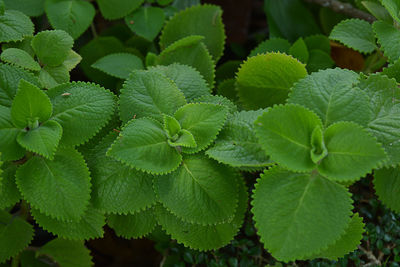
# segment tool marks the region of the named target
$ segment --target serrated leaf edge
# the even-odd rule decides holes
[[[263,179],[261,176],[268,172],[278,170],[283,168],[278,165],[276,165],[264,171],[264,172],[260,174],[260,177],[256,179],[256,182],[252,191],[250,204],[251,206],[251,210],[250,208],[252,219],[253,217],[254,224],[257,230],[259,224],[255,218],[254,207],[254,203],[255,199],[254,198],[255,192],[257,189],[259,185],[259,181]],[[312,252],[308,252],[308,254],[302,256],[301,258],[304,258],[317,254],[326,249],[332,244],[334,244],[344,235],[347,228],[345,227],[337,238],[330,243],[322,247],[317,251]],[[272,255],[273,257],[274,252],[270,251],[267,246],[268,242],[262,236],[257,233],[258,237],[259,235],[260,240],[263,244],[265,249],[269,251]],[[337,183],[337,184],[345,189],[348,196],[351,201],[350,200],[350,205],[353,206],[354,201],[351,197],[352,195],[345,186],[342,185]],[[298,259],[296,258],[292,256],[292,257],[285,259],[284,258],[284,262],[294,261]],[[353,214],[354,213],[350,210],[348,217],[348,225],[350,222],[351,218]]]

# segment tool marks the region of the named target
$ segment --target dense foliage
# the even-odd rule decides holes
[[[91,266],[91,256],[83,241],[102,237],[106,225],[126,239],[166,235],[201,255],[205,251],[215,250],[226,246],[232,241],[245,221],[248,237],[258,235],[266,250],[279,262],[318,259],[338,260],[358,248],[366,228],[363,217],[368,213],[355,204],[350,187],[366,176],[373,177],[374,190],[381,202],[394,212],[400,212],[400,12],[400,0],[364,1],[364,8],[377,18],[373,23],[354,18],[342,20],[334,26],[329,36],[315,33],[315,21],[304,20],[308,27],[300,34],[277,21],[275,9],[282,9],[288,2],[306,14],[310,12],[300,1],[264,1],[271,37],[260,43],[243,62],[231,61],[218,64],[224,53],[226,36],[220,7],[195,1],[145,0],[0,0],[0,42],[2,46],[0,71],[0,263],[27,266],[56,263],[61,266]],[[331,56],[331,40],[368,56],[368,68],[360,72],[337,67]],[[123,30],[117,27],[104,30],[105,34],[98,36],[93,20],[97,11],[106,20],[123,22],[131,37],[123,40],[117,38]],[[52,233],[56,238],[39,247],[30,245],[38,227]],[[88,81],[71,81],[71,74],[78,65]],[[77,46],[85,32],[92,37],[86,44]],[[48,19],[48,27],[39,24],[36,17]],[[195,263],[190,249],[184,261]],[[238,261],[231,257],[227,264],[237,267]],[[255,247],[258,256],[266,253]],[[258,179],[248,180],[249,175]]]

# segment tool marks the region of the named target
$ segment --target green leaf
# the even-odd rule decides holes
[[[311,137],[311,146],[312,148],[310,152],[311,158],[313,162],[317,164],[324,158],[328,155],[328,152],[323,139],[323,133],[321,127],[317,126],[313,131]]]
[[[98,5],[102,14],[104,18],[111,20],[119,19],[124,17],[141,6],[144,1],[145,0],[128,0],[130,1],[122,0],[97,0]]]
[[[206,103],[218,105],[221,105],[228,109],[228,113],[232,114],[233,113],[237,111],[238,111],[237,107],[233,102],[226,98],[222,96],[217,95],[213,95],[209,94],[211,95],[203,95],[202,97],[198,98],[193,101],[195,103]]]
[[[143,6],[131,14],[125,17],[125,21],[127,25],[132,31],[138,35],[143,37],[151,41],[158,35],[162,28],[164,23],[165,17],[163,9],[156,7],[147,6]]]
[[[296,58],[303,63],[307,63],[309,58],[309,53],[305,42],[304,42],[303,38],[299,38],[290,48],[289,50],[289,54]]]
[[[123,43],[118,39],[114,37],[99,37],[92,40],[85,45],[80,49],[79,53],[82,57],[82,61],[80,67],[83,71],[86,76],[91,80],[107,88],[111,88],[115,87],[117,79],[110,76],[104,75],[104,73],[91,67],[91,65],[99,59],[109,54],[114,53],[125,52],[126,50]]]
[[[304,38],[304,42],[305,42],[307,47],[310,52],[313,50],[321,50],[321,51],[326,53],[329,54],[331,53],[330,41],[328,37],[324,35],[318,34],[319,35],[314,35],[308,36]]]
[[[205,95],[210,95],[211,91],[203,77],[197,70],[190,66],[177,63],[172,64],[167,66],[158,66],[152,67],[148,70],[152,71],[157,72],[165,76],[175,82],[179,90],[183,92],[188,102]]]
[[[252,207],[256,227],[266,249],[278,260],[286,262],[297,259],[306,258],[317,253],[339,239],[349,225],[352,206],[352,201],[349,193],[345,187],[322,177],[318,175],[312,176],[308,174],[295,173],[277,167],[264,172],[256,185],[253,196]]]
[[[186,103],[184,95],[178,88],[175,83],[163,75],[154,72],[146,71],[134,71],[124,84],[121,90],[120,100],[119,100],[121,120],[125,123],[130,120],[136,115],[136,118],[149,117],[155,118],[161,122],[163,119],[163,114],[173,115],[175,111]]]
[[[358,85],[363,91],[367,93],[370,99],[369,105],[373,115],[368,124],[368,131],[372,133],[383,146],[388,155],[388,159],[387,165],[395,165],[400,163],[400,133],[398,130],[400,126],[400,91],[395,80],[381,75],[371,75],[366,79],[361,80]]]
[[[70,50],[67,57],[64,61],[63,64],[66,68],[69,72],[70,71],[76,67],[82,59],[82,57],[78,54],[72,50]]]
[[[364,228],[364,224],[362,218],[356,212],[352,218],[344,234],[335,243],[330,245],[325,249],[324,249],[319,253],[309,258],[326,258],[330,260],[337,260],[352,252],[356,250],[361,241],[363,237]]]
[[[400,58],[400,31],[393,26],[385,22],[381,21],[375,21],[372,26],[378,41],[384,54],[388,58],[390,62],[394,62]]]
[[[114,95],[109,91],[97,85],[83,82],[64,84],[50,89],[47,93],[53,105],[53,114],[52,119],[58,122],[63,127],[63,135],[61,143],[69,146],[73,146],[85,143],[89,139],[95,135],[111,118],[114,112],[115,106]]]
[[[101,140],[97,146],[91,152],[92,156],[88,163],[91,172],[92,184],[92,188],[91,201],[96,208],[107,213],[121,213],[125,214],[129,213],[138,212],[150,206],[156,202],[156,197],[152,185],[152,176],[143,172],[132,169],[111,158],[106,156],[106,152],[118,134],[112,132]]]
[[[46,215],[42,213],[36,208],[31,209],[31,213],[35,220],[39,225],[42,228],[53,234],[66,239],[73,240],[85,240],[103,237],[103,227],[105,224],[105,216],[99,211],[90,205],[85,212],[79,220],[73,221],[61,221]]]
[[[197,144],[194,137],[193,136],[188,130],[183,129],[177,134],[178,138],[176,140],[172,139],[169,139],[168,142],[169,145],[175,147],[179,147],[196,148],[197,146]]]
[[[400,201],[399,197],[400,183],[400,174],[399,167],[386,168],[375,170],[374,175],[374,179],[373,181],[375,190],[378,197],[382,202],[384,204],[392,210],[396,212],[400,212]]]
[[[400,23],[400,1],[396,0],[382,0],[382,4],[390,14],[393,19]]]
[[[48,256],[56,262],[59,266],[66,267],[87,267],[92,266],[90,251],[85,247],[84,242],[80,241],[74,241],[64,240],[60,238],[52,240],[40,248],[36,253],[37,256],[44,255]]]
[[[241,66],[237,74],[237,82],[236,84],[240,101],[246,109],[254,109],[263,108],[284,102],[288,95],[290,88],[300,79],[306,76],[307,72],[304,65],[292,57],[284,54],[274,53],[268,53],[249,58]]]
[[[362,53],[371,53],[376,49],[374,32],[370,23],[364,20],[358,19],[348,19],[342,21],[334,27],[329,37],[330,39],[335,40],[340,42],[346,46],[351,48]]]
[[[189,131],[192,134],[197,145],[195,148],[182,148],[182,151],[186,153],[195,153],[204,149],[209,146],[216,137],[223,126],[227,117],[228,109],[221,105],[218,105],[206,103],[192,103],[184,106],[177,110],[174,116],[179,122],[182,128]]]
[[[108,225],[115,231],[118,236],[128,239],[135,238],[135,239],[140,238],[152,232],[157,225],[157,222],[155,218],[154,212],[154,208],[150,208],[133,214],[122,215],[118,215],[114,214],[108,216],[107,221]]]
[[[175,15],[168,21],[163,30],[160,39],[160,47],[164,49],[180,39],[192,35],[200,35],[205,37],[204,42],[216,63],[222,55],[225,42],[225,37],[224,28],[222,20],[222,11],[219,6],[211,5],[200,5],[191,7],[180,12]]]
[[[312,160],[310,154],[312,149],[311,142],[311,137],[312,133],[316,127],[322,128],[322,123],[315,113],[299,105],[288,104],[284,106],[276,106],[268,110],[259,117],[255,122],[255,126],[256,134],[262,147],[271,158],[272,160],[293,171],[312,171],[316,166]]]
[[[305,7],[301,0],[282,0],[278,1],[270,0],[266,0],[264,3],[264,10],[266,14],[270,30],[270,37],[282,37],[289,40],[291,42],[293,42],[302,36],[307,36],[320,33],[319,27],[313,15],[309,9]]]
[[[5,163],[1,166],[2,174],[1,173],[3,180],[2,178],[0,189],[0,209],[3,209],[8,208],[13,206],[21,200],[21,196],[15,182],[15,174],[18,166],[12,163]]]
[[[239,203],[232,221],[214,225],[205,225],[193,224],[183,221],[164,208],[160,204],[156,208],[156,213],[157,219],[162,228],[175,239],[186,246],[201,251],[218,249],[228,244],[234,237],[242,226],[245,213],[247,209],[248,198],[247,189],[242,179],[238,177],[239,191]]]
[[[0,15],[0,43],[6,42],[17,41],[22,41],[25,37],[32,36],[34,32],[34,25],[30,19],[24,14],[19,11],[15,10],[5,10],[4,14]]]
[[[167,115],[164,114],[163,119],[164,117],[164,129],[167,134],[168,138],[172,138],[176,135],[178,135],[181,130],[181,127],[179,123],[174,117]]]
[[[8,9],[17,10],[23,13],[28,16],[31,16],[36,17],[42,15],[44,12],[44,1],[46,0],[4,0],[5,5],[7,10]]]
[[[47,89],[50,89],[59,85],[63,83],[66,83],[70,81],[70,75],[68,70],[66,66],[62,65],[61,65],[54,67],[48,66],[44,66],[39,73],[39,79],[42,86]]]
[[[18,143],[23,147],[29,151],[31,151],[43,156],[50,160],[54,158],[54,154],[62,135],[62,128],[60,124],[55,121],[49,120],[51,121],[47,121],[35,129],[31,129],[27,131],[23,131],[18,134],[17,139]]]
[[[157,64],[162,65],[169,65],[174,63],[178,63],[191,66],[201,73],[201,74],[207,82],[209,87],[212,88],[214,84],[215,72],[215,63],[212,58],[206,47],[202,41],[205,38],[201,36],[188,36],[177,41],[170,45],[165,49],[161,52],[157,59]]]
[[[182,161],[182,157],[175,148],[169,146],[166,135],[161,124],[153,119],[147,118],[142,118],[138,119],[134,119],[127,123],[122,130],[119,137],[107,152],[107,155],[112,157],[138,170],[145,171],[154,174],[159,174],[168,173],[176,169]]]
[[[15,48],[8,48],[1,53],[1,60],[8,63],[33,71],[39,71],[41,68],[39,64],[32,58],[33,57],[23,50]]]
[[[240,101],[238,99],[236,88],[235,89],[236,80],[232,78],[233,79],[228,79],[221,82],[218,85],[216,93],[221,96],[228,98],[231,101],[236,102]]]
[[[62,30],[53,30],[51,31],[43,31],[35,35],[31,43],[32,47],[41,63],[46,65],[53,66],[57,66],[63,63],[63,62],[68,56],[72,47],[74,42],[72,37],[66,32]]]
[[[86,31],[92,22],[95,15],[95,9],[92,4],[86,1],[78,0],[46,0],[45,8],[47,17],[51,25],[54,29],[67,31],[66,32],[70,35],[75,39],[76,39]]]
[[[361,1],[362,5],[375,17],[379,20],[385,21],[389,23],[390,23],[394,22],[389,13],[381,4],[374,1]]]
[[[60,148],[55,155],[54,160],[52,161],[39,157],[33,157],[20,167],[18,169],[16,176],[17,185],[25,200],[30,203],[32,207],[38,209],[46,215],[62,220],[79,220],[83,215],[87,207],[90,196],[90,182],[89,171],[83,158],[76,150],[69,148]]]
[[[32,74],[20,68],[0,63],[0,105],[8,107],[11,107],[13,99],[17,91],[20,80],[23,79],[35,85],[39,85],[38,79]]]
[[[0,210],[0,263],[4,263],[6,261],[10,258],[18,255],[23,249],[29,245],[33,238],[34,233],[32,225],[31,225],[19,217],[14,217],[10,214],[4,211]]]
[[[379,166],[379,164],[386,160],[386,154],[381,145],[365,130],[357,124],[350,122],[339,122],[332,125],[325,130],[324,137],[326,147],[328,151],[328,155],[323,159],[318,167],[319,172],[326,177],[340,181],[354,181],[370,172],[373,169]]]
[[[209,225],[221,223],[232,220],[236,211],[238,200],[238,195],[236,179],[237,174],[227,167],[218,164],[212,160],[200,155],[186,157],[180,167],[174,172],[170,174],[161,176],[154,176],[154,188],[159,200],[163,205],[167,209],[184,221],[204,225]]]
[[[320,70],[331,68],[335,65],[335,64],[330,55],[330,53],[323,52],[322,50],[315,49],[309,51],[309,59],[306,67],[309,73],[314,72]]]
[[[22,79],[19,84],[17,93],[13,101],[11,109],[11,115],[12,121],[16,127],[22,128],[36,126],[33,124],[40,122],[44,122],[50,118],[52,114],[52,105],[49,98],[44,92],[34,85]]]
[[[114,77],[122,79],[128,79],[129,75],[133,70],[142,69],[144,68],[142,60],[138,57],[132,54],[126,53],[115,53],[106,56],[98,60],[92,64],[92,67]]]
[[[290,43],[286,39],[278,38],[272,38],[262,42],[255,48],[250,52],[249,57],[252,57],[261,54],[269,52],[279,52],[289,54],[290,47],[291,47]]]
[[[353,84],[357,84],[359,76],[354,72],[347,70],[337,68],[335,69],[323,70],[312,74],[301,80],[293,86],[292,91],[288,99],[288,103],[300,104],[314,111],[322,120],[325,127],[339,121],[352,121],[362,125],[366,125],[372,116],[369,106],[369,100],[367,94],[358,88],[353,88]]]
[[[254,122],[265,110],[258,110],[256,111],[246,111],[236,112],[233,116],[229,117],[224,127],[215,142],[215,145],[207,150],[206,154],[212,158],[222,163],[235,167],[263,167],[271,164],[271,162],[258,142],[254,129]]]
[[[21,129],[16,128],[12,122],[11,117],[11,109],[7,107],[0,105],[0,152],[2,153],[0,159],[7,161],[16,160],[20,159],[25,155],[25,151],[17,142],[17,137],[21,130]]]

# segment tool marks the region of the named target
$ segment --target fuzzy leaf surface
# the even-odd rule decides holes
[[[60,124],[53,120],[49,120],[42,124],[38,128],[20,132],[17,137],[17,140],[20,145],[29,151],[34,152],[48,159],[52,160],[54,157],[54,153],[55,153],[62,135],[62,128]]]
[[[18,128],[12,123],[11,114],[11,109],[7,107],[0,105],[0,145],[1,159],[5,161],[12,160],[17,160],[23,157],[26,151],[18,144],[17,139],[18,134],[22,131]]]
[[[348,70],[336,69],[323,70],[309,75],[295,84],[288,99],[288,103],[298,104],[308,108],[315,112],[322,120],[325,127],[339,121],[352,121],[362,125],[366,125],[372,116],[369,106],[369,99],[366,93],[352,86],[358,82],[358,75],[354,72]]]
[[[60,237],[71,240],[85,240],[103,237],[103,227],[105,224],[105,218],[104,214],[97,210],[93,206],[89,205],[82,217],[76,221],[61,221],[46,215],[42,213],[36,209],[32,209],[31,213],[37,223],[44,229]]]
[[[36,255],[47,255],[51,257],[58,264],[63,267],[88,267],[93,265],[91,259],[90,250],[86,248],[83,241],[73,241],[57,238],[47,243],[42,247],[38,250]]]
[[[364,224],[362,218],[356,212],[352,218],[344,234],[335,243],[330,245],[325,249],[324,249],[319,253],[309,258],[326,258],[332,260],[337,260],[352,252],[356,250],[361,241],[363,237],[364,228]]]
[[[155,72],[143,71],[134,71],[124,84],[121,90],[120,100],[119,100],[121,120],[125,123],[132,119],[136,114],[136,118],[151,117],[156,119],[161,122],[163,121],[163,114],[172,115],[180,107],[186,104],[185,98],[182,92],[178,88],[175,83],[164,76]]]
[[[229,117],[224,127],[215,142],[215,145],[210,148],[206,151],[207,155],[216,160],[234,167],[264,167],[271,163],[271,162],[259,143],[254,130],[254,122],[265,110],[258,110],[256,111],[245,111],[237,112],[231,117]]]
[[[106,19],[111,20],[119,19],[124,17],[130,13],[138,8],[144,1],[145,0],[128,0],[130,1],[122,0],[97,0],[98,5],[100,9],[101,13]]]
[[[17,185],[25,200],[31,204],[33,208],[36,208],[47,215],[62,220],[79,220],[86,210],[90,196],[90,180],[89,171],[83,158],[76,150],[69,148],[60,148],[55,155],[54,160],[52,161],[39,157],[33,157],[18,169],[16,176]]]
[[[176,169],[182,161],[182,157],[176,149],[170,146],[167,141],[167,137],[161,124],[153,119],[147,118],[141,118],[139,119],[134,119],[125,125],[118,138],[107,152],[107,155],[136,169],[155,174],[167,173]]]
[[[92,183],[92,197],[91,201],[95,208],[99,209],[107,213],[130,213],[137,212],[146,208],[155,203],[156,197],[152,185],[152,176],[143,172],[132,169],[111,158],[106,156],[106,152],[116,138],[117,134],[113,132],[108,135],[93,149],[91,159],[87,161],[91,171]]]
[[[318,167],[319,172],[326,177],[341,181],[354,181],[368,173],[374,168],[378,167],[380,163],[386,160],[386,154],[381,145],[377,142],[375,138],[371,135],[359,125],[351,122],[340,122],[330,126],[325,130],[324,137],[326,147],[328,151],[328,155],[323,159]]]
[[[205,37],[196,35],[198,36],[191,36],[185,37],[173,43],[163,50],[160,54],[157,59],[157,65],[169,65],[174,63],[178,63],[191,66],[201,73],[201,74],[207,82],[209,87],[212,88],[214,84],[215,72],[215,63],[205,45],[203,42]]]
[[[0,189],[0,209],[3,209],[11,207],[21,200],[21,195],[16,185],[15,180],[15,175],[17,168],[17,166],[11,163],[4,163],[1,167],[1,171],[2,171],[1,175],[2,177]]]
[[[387,78],[386,76],[378,75],[371,75],[366,79],[361,80],[358,85],[363,91],[367,93],[370,99],[369,105],[373,115],[367,126],[369,132],[371,132],[383,146],[389,158],[387,165],[395,165],[400,163],[400,133],[398,130],[400,127],[400,91],[395,80]]]
[[[34,233],[32,225],[25,221],[19,217],[13,217],[12,215],[5,211],[0,210],[0,263],[3,263],[10,258],[18,255],[23,249],[29,245],[33,238]]]
[[[398,0],[382,0],[382,4],[386,9],[394,20],[396,20],[399,24],[400,22],[400,1]]]
[[[31,83],[38,86],[39,84],[38,79],[32,74],[20,68],[13,66],[5,64],[0,63],[0,104],[7,107],[11,107],[13,99],[17,91],[20,80],[22,79]]]
[[[384,168],[374,171],[374,186],[376,193],[381,201],[388,207],[392,210],[396,212],[400,212],[400,201],[399,197],[400,187],[400,174],[399,167],[394,167],[390,168]]]
[[[115,54],[110,54],[100,59],[93,64],[92,67],[117,78],[123,79],[127,79],[132,71],[139,69],[143,69],[143,63],[141,59],[135,55],[127,53],[113,53]]]
[[[39,64],[25,51],[21,49],[15,48],[8,48],[1,53],[1,60],[8,63],[30,70],[35,71],[39,71],[41,68]]]
[[[34,16],[34,17],[42,15],[44,12],[44,1],[46,0],[4,0],[5,5],[6,9],[17,10],[23,13],[28,16]]]
[[[177,63],[172,64],[167,66],[161,66],[161,65],[150,68],[150,71],[154,71],[164,75],[168,78],[175,82],[179,90],[183,92],[188,102],[205,95],[210,95],[210,91],[211,91],[203,77],[197,70],[190,66]]]
[[[222,11],[219,6],[209,5],[197,5],[199,6],[194,6],[178,13],[170,19],[163,29],[160,39],[160,45],[162,48],[166,48],[174,42],[189,35],[200,35],[205,37],[204,42],[213,58],[217,62],[222,55],[225,42],[225,38],[224,27],[222,21]]]
[[[19,11],[15,10],[5,10],[4,14],[0,15],[0,43],[6,42],[17,41],[22,41],[25,37],[32,36],[34,32],[34,26],[31,20],[26,15]]]
[[[69,146],[73,146],[81,144],[85,142],[96,134],[110,120],[115,108],[115,104],[114,95],[109,91],[97,85],[83,82],[78,82],[74,83],[65,84],[49,89],[47,93],[53,105],[53,114],[52,119],[58,122],[63,128],[63,135],[61,143]]]
[[[261,54],[250,58],[242,64],[237,74],[237,82],[236,84],[240,101],[246,109],[254,109],[263,108],[284,102],[288,96],[289,90],[299,79],[304,78],[307,74],[305,66],[292,57],[285,54],[275,53],[269,53],[267,54]]]
[[[24,128],[31,125],[35,122],[44,122],[50,118],[52,114],[52,105],[48,96],[44,92],[34,85],[24,80],[21,80],[18,87],[18,90],[13,101],[11,108],[11,115],[12,121],[14,125],[20,128]]]
[[[218,249],[228,244],[232,240],[239,230],[243,223],[244,216],[247,208],[248,198],[247,189],[242,179],[238,177],[239,189],[239,203],[232,221],[214,225],[205,225],[193,224],[183,221],[167,210],[160,205],[156,206],[156,214],[158,222],[167,233],[174,239],[188,247],[202,251]]]
[[[131,14],[125,17],[125,21],[127,25],[134,33],[151,41],[158,35],[162,28],[164,24],[165,17],[164,10],[160,8],[156,7],[147,7],[145,6],[138,9]]]
[[[154,212],[154,208],[150,208],[133,214],[122,215],[114,214],[107,216],[107,222],[110,227],[115,231],[117,235],[124,238],[129,239],[136,238],[134,239],[140,238],[148,234],[156,227],[157,223],[156,218]]]
[[[263,173],[256,185],[253,196],[252,211],[258,232],[265,247],[276,258],[285,262],[300,258],[304,258],[319,252],[327,246],[339,239],[349,225],[352,206],[352,201],[350,195],[345,187],[322,177],[318,175],[314,176],[307,174],[295,173],[276,167]]]
[[[284,166],[289,169],[296,171],[310,171],[315,168],[316,164],[312,161],[310,153],[311,149],[311,137],[313,130],[317,127],[322,128],[322,123],[316,114],[309,110],[299,105],[288,104],[284,106],[276,106],[261,115],[255,122],[255,126],[256,134],[262,147],[272,160]]]
[[[66,32],[62,30],[53,30],[51,31],[43,31],[35,35],[31,42],[32,47],[41,63],[51,66],[57,66],[63,63],[63,62],[68,56],[69,52],[72,48],[74,41],[72,37]]]
[[[207,225],[215,224],[224,222],[233,218],[236,210],[238,198],[236,175],[233,171],[226,167],[218,164],[212,160],[200,155],[186,157],[180,167],[175,171],[170,174],[162,176],[154,176],[154,189],[161,203],[169,210],[184,221],[192,223]]]
[[[192,104],[188,104],[184,106],[177,110],[174,116],[178,121],[183,129],[188,130],[192,134],[197,145],[195,148],[182,148],[182,151],[186,153],[195,153],[204,149],[216,138],[219,132],[222,128],[225,122],[228,112],[227,108],[221,105],[210,104],[206,103],[194,103]]]
[[[87,30],[91,23],[95,15],[95,9],[92,4],[86,1],[78,0],[46,0],[45,7],[46,14],[48,19],[50,23],[54,29],[63,30],[69,34],[75,39],[76,39]]]
[[[376,49],[374,32],[370,23],[364,20],[358,19],[348,19],[341,22],[335,26],[330,34],[329,38],[340,42],[346,46],[363,53],[371,53]]]
[[[373,24],[373,28],[379,44],[380,44],[385,56],[389,59],[390,62],[394,62],[400,58],[400,31],[389,23],[382,21],[375,21]]]

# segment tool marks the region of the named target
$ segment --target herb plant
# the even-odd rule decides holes
[[[399,0],[384,0],[379,4],[365,6],[378,20],[372,24],[358,19],[345,20],[336,25],[328,38],[322,34],[299,37],[269,39],[259,44],[244,62],[228,62],[215,69],[224,52],[225,36],[221,7],[213,5],[201,5],[196,1],[99,0],[95,1],[71,0],[0,0],[0,40],[2,44],[0,77],[0,263],[10,262],[15,266],[54,262],[62,266],[91,266],[91,258],[83,241],[102,237],[106,224],[124,238],[141,238],[161,229],[173,239],[187,247],[201,251],[216,250],[230,243],[242,226],[250,202],[257,233],[265,248],[276,259],[284,262],[322,258],[336,260],[355,250],[362,239],[365,226],[362,218],[354,207],[349,187],[370,173],[374,175],[373,183],[379,199],[393,211],[400,212],[399,192],[400,188],[400,95]],[[329,38],[362,53],[369,54],[369,69],[361,73],[334,67]],[[117,38],[117,26],[99,37],[93,22],[97,9],[106,20],[122,20],[131,35],[124,42]],[[40,247],[30,245],[39,226],[57,237]],[[50,27],[35,31],[30,17],[46,15]],[[78,64],[90,82],[71,81],[70,74]],[[74,49],[90,27],[94,38],[78,49]],[[260,174],[255,184],[249,184],[244,174]]]

